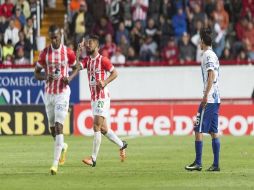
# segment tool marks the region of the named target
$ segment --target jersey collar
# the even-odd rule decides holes
[[[90,55],[90,59],[92,60],[96,60],[99,56],[101,54],[98,53],[93,59]]]
[[[51,49],[54,51],[61,50],[59,49],[63,46],[62,45],[61,43],[58,49],[55,49],[52,45],[51,43]]]

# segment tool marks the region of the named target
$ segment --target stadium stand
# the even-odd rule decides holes
[[[72,0],[64,1],[56,1],[44,2],[45,6],[41,6],[40,11],[48,13],[42,20],[42,35],[47,35],[46,27],[50,24],[48,20],[52,22],[57,22],[64,30],[64,40],[67,45],[75,50],[78,42],[89,34],[94,33],[100,36],[101,48],[101,53],[113,59],[115,64],[117,64],[117,57],[121,57],[120,65],[148,66],[183,65],[196,65],[200,62],[199,31],[202,26],[210,26],[215,36],[213,47],[216,53],[221,60],[221,64],[253,64],[254,56],[254,29],[252,16],[254,16],[254,0],[217,0],[213,1],[209,0],[143,0]],[[0,7],[0,67],[16,67],[15,60],[20,59],[20,54],[24,54],[25,60],[29,60],[31,55],[29,52],[32,48],[38,56],[36,43],[37,31],[36,25],[33,16],[36,15],[36,0],[5,0]],[[27,65],[26,61],[16,61],[19,66],[23,64]],[[19,35],[24,36],[22,41],[19,40]],[[9,47],[8,56],[6,56],[7,46]],[[30,41],[31,34],[33,36],[32,45]],[[10,46],[10,40],[12,44],[13,53]],[[64,14],[68,15],[64,20]],[[87,55],[83,51],[82,56]],[[124,65],[122,60],[126,60]]]

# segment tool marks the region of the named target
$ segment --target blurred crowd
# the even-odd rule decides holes
[[[102,54],[109,57],[113,63],[124,63],[127,61],[162,61],[170,64],[177,63],[182,64],[195,61],[199,62],[201,58],[201,51],[199,45],[199,32],[202,27],[210,27],[213,31],[214,36],[213,48],[219,58],[223,60],[254,60],[254,30],[252,17],[254,16],[254,0],[71,0],[69,6],[70,12],[68,18],[69,24],[66,30],[66,43],[71,47],[75,49],[78,42],[91,33],[96,34],[100,37],[101,49]]]
[[[199,45],[199,32],[202,27],[211,27],[214,37],[213,48],[217,55],[222,60],[234,60],[237,64],[237,61],[254,60],[254,23],[253,19],[254,13],[254,0],[71,0],[68,5],[67,0],[63,0],[69,11],[68,15],[67,24],[65,24],[65,43],[75,50],[77,45],[80,41],[91,33],[96,34],[100,37],[100,53],[110,58],[113,63],[123,64],[127,62],[143,61],[144,62],[157,61],[164,62],[168,64],[185,64],[189,62],[200,62],[201,56],[201,51]],[[31,49],[36,49],[36,31],[33,26],[33,16],[36,15],[36,0],[2,0],[0,7],[0,64],[25,64],[30,63]],[[56,0],[44,0],[47,5],[52,8],[51,2]],[[85,56],[85,50],[81,56]]]
[[[29,2],[26,0],[5,0],[1,2],[0,9],[0,64],[9,65],[15,64],[16,65],[30,64],[31,49],[34,49],[35,43],[31,43],[31,38],[35,42],[36,32],[33,26],[33,17],[36,13],[36,0],[30,0]]]

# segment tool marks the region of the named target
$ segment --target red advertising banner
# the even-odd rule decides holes
[[[139,135],[143,136],[156,135],[188,135],[193,134],[193,124],[198,109],[198,105],[168,104],[167,103],[161,104],[151,104],[137,104],[132,105],[122,104],[112,105],[111,107],[109,120],[111,124],[111,128],[115,131],[117,135],[132,135],[130,136]],[[219,125],[219,130],[221,134],[226,135],[242,136],[243,135],[254,135],[254,105],[224,105],[222,104],[220,108]],[[90,108],[90,104],[78,104],[74,106],[74,135],[85,135],[89,136],[93,135],[93,130],[92,126],[93,118]]]

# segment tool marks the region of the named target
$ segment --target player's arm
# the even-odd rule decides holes
[[[87,66],[87,57],[81,61],[80,61],[79,57],[80,59],[80,54],[82,50],[83,46],[84,48],[86,43],[87,43],[84,38],[83,38],[82,42],[78,44],[78,47],[76,53],[76,62],[75,66],[78,72],[79,71],[85,69]]]
[[[76,61],[77,59],[73,51],[69,49],[68,50],[68,60],[69,64],[72,69],[72,71],[70,75],[68,76],[70,77],[64,77],[63,80],[66,85],[70,83],[75,77],[78,73],[80,69],[79,70],[79,66],[78,66]]]
[[[79,68],[77,64],[73,65],[75,66],[72,66],[72,71],[70,75],[68,76],[70,77],[64,77],[63,80],[65,84],[69,84],[75,77],[78,73],[79,72]]]
[[[34,72],[34,75],[36,79],[42,81],[44,80],[49,81],[53,80],[53,77],[48,75],[47,76],[45,72],[44,74],[41,72],[46,64],[45,59],[45,51],[42,51],[39,56],[39,59],[37,63],[36,64]]]
[[[208,95],[212,87],[213,83],[213,82],[215,78],[214,70],[211,69],[207,71],[208,73],[207,84],[206,89],[205,89],[203,98],[202,103],[203,108],[206,104],[208,100]]]
[[[104,87],[115,79],[117,78],[118,74],[115,68],[110,72],[110,73],[109,77],[105,80],[103,82],[103,80],[98,82],[98,86],[101,88],[105,88]]]
[[[110,72],[110,73],[109,77],[105,80],[98,81],[97,84],[100,87],[98,88],[103,88],[111,82],[116,78],[117,78],[118,74],[116,70],[112,64],[111,63],[109,59],[105,57],[103,57],[102,64],[103,67],[106,71]]]
[[[47,80],[47,76],[44,74],[42,74],[41,70],[42,72],[42,68],[37,66],[35,66],[34,75],[36,79],[42,81],[43,80]]]

